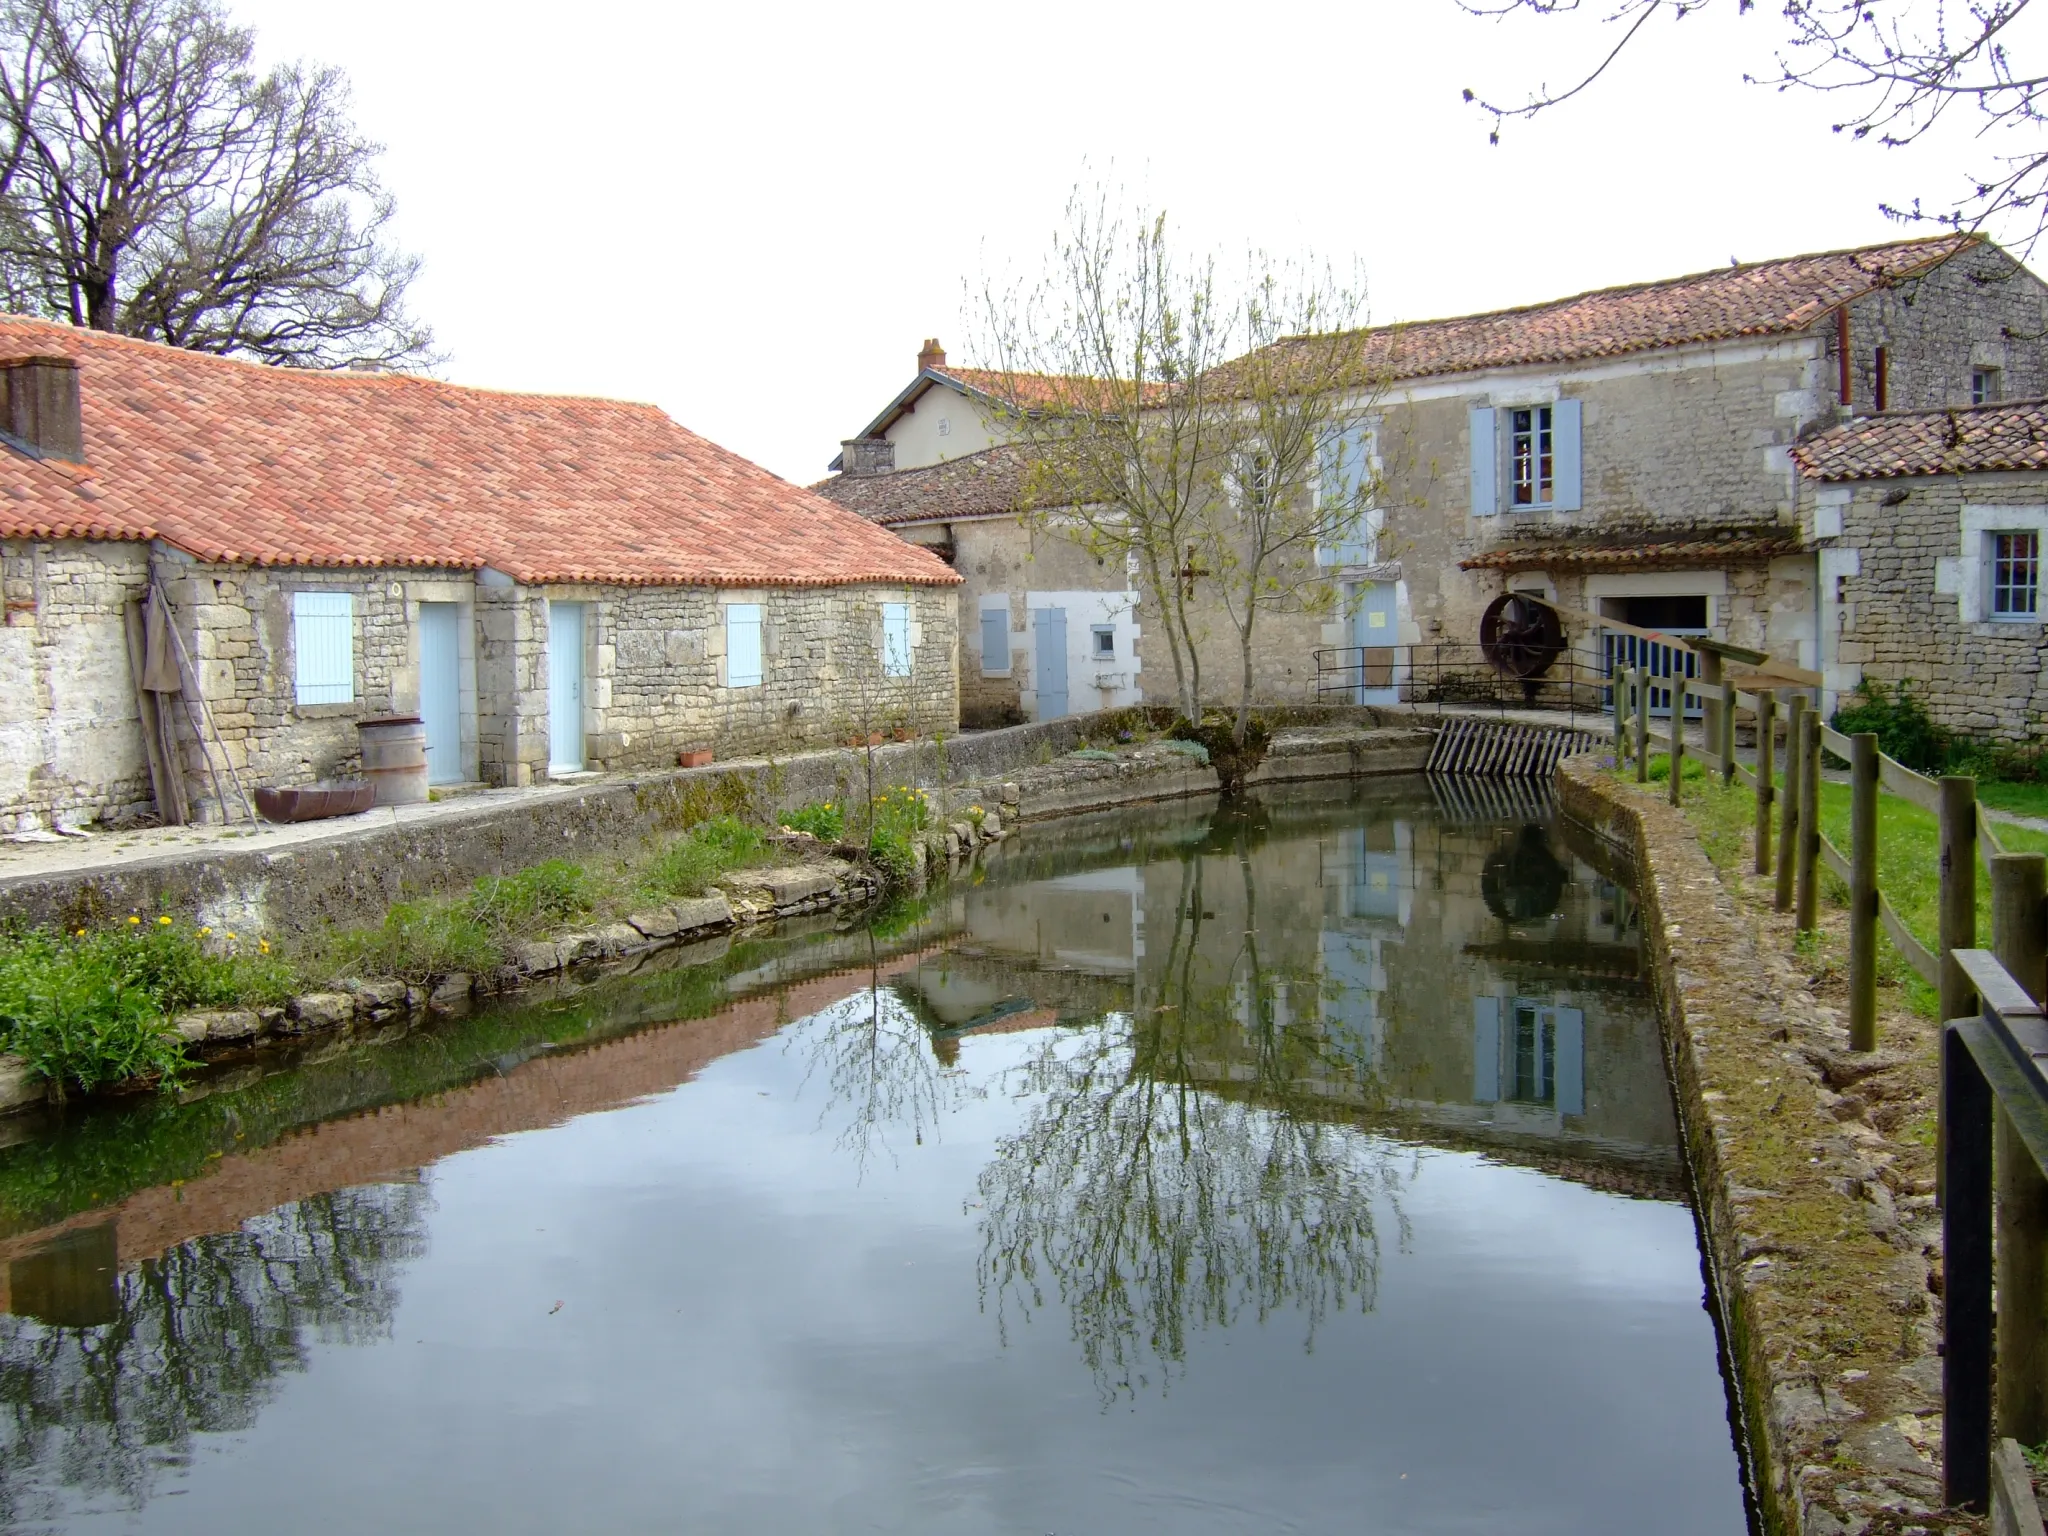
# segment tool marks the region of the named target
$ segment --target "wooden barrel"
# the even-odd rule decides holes
[[[393,717],[361,721],[358,726],[364,775],[374,787],[374,804],[384,806],[425,803],[429,798],[425,724],[419,717]]]

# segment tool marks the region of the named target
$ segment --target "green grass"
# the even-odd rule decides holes
[[[1878,802],[1878,886],[1912,933],[1932,950],[1938,930],[1939,876],[1939,828],[1936,816],[1894,795],[1880,794]],[[1739,784],[1728,787],[1704,780],[1696,787],[1688,770],[1682,799],[1710,859],[1722,870],[1753,868],[1750,841],[1756,805],[1754,792]],[[1819,790],[1822,835],[1845,854],[1850,850],[1851,788],[1847,784],[1823,780]],[[1932,1017],[1936,1011],[1934,995],[1885,939],[1881,949],[1884,978],[1904,984],[1915,1006]],[[2048,852],[2048,833],[2000,824],[1996,835],[2008,852]],[[1976,872],[1978,944],[1988,946],[1992,938],[1989,878],[1980,859]],[[1847,893],[1839,879],[1822,869],[1822,893],[1833,905],[1846,906]],[[1773,848],[1776,852],[1780,806],[1773,806]],[[1620,777],[1632,777],[1632,770],[1622,770]],[[1653,776],[1660,763],[1653,759]]]
[[[1980,802],[1994,809],[2031,817],[2048,818],[2048,784],[2037,781],[1980,781],[1977,792]],[[2000,831],[2001,840],[2009,842],[2004,831]]]

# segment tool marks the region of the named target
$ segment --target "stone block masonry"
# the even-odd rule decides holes
[[[1879,1074],[1932,1074],[1930,1049],[1852,1058],[1840,1019],[1814,997],[1811,980],[1760,935],[1706,857],[1684,813],[1609,777],[1590,754],[1566,761],[1558,773],[1562,812],[1628,851],[1640,873],[1641,922],[1692,1179],[1699,1227],[1764,1530],[1789,1536],[1840,1536],[1875,1531],[1977,1532],[1979,1520],[1939,1513],[1940,1381],[1935,1309],[1939,1232],[1927,1149],[1883,1136],[1861,1117],[1880,1097]]]

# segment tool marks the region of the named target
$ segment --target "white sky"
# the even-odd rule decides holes
[[[1149,6],[1104,0],[882,7],[496,0],[230,0],[270,55],[332,62],[353,78],[359,124],[384,143],[400,242],[426,258],[415,307],[435,326],[457,383],[651,400],[697,431],[801,483],[822,477],[827,460],[911,378],[919,339],[936,333],[962,363],[964,287],[986,271],[1037,270],[1070,188],[1101,166],[1170,211],[1189,242],[1239,254],[1250,244],[1364,263],[1376,322],[1475,311],[1721,264],[1890,238],[1879,198],[1945,200],[1984,153],[1957,136],[1938,148],[1892,153],[1829,135],[1831,102],[1742,85],[1743,69],[1766,70],[1777,20],[1720,10],[1646,32],[1627,70],[1493,148],[1460,87],[1512,98],[1539,78],[1561,83],[1611,35],[1575,20],[1499,25],[1463,15],[1450,0]]]

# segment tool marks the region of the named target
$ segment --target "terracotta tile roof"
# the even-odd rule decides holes
[[[40,459],[0,442],[0,516],[0,539],[60,539],[71,538],[146,541],[158,536],[154,525],[118,495],[110,493],[93,469]]]
[[[1021,448],[999,446],[933,465],[873,475],[836,475],[813,486],[815,491],[885,527],[916,522],[1015,514],[1025,509],[1025,460]]]
[[[1821,481],[2018,470],[2048,470],[2048,402],[2036,399],[1965,408],[1886,413],[1857,418],[1811,435],[1793,446],[1791,455],[1803,475]]]
[[[62,354],[78,360],[88,469],[69,472],[15,454],[0,462],[0,518],[12,516],[23,533],[66,529],[101,537],[159,537],[205,561],[248,564],[492,566],[522,582],[587,581],[615,584],[814,585],[869,581],[951,584],[960,578],[935,557],[680,427],[652,405],[493,392],[400,375],[295,371],[229,360],[41,321],[0,316],[0,357]]]
[[[931,370],[995,401],[1027,410],[1063,405],[1101,409],[1115,406],[1124,386],[1120,381],[1113,384],[1084,375],[1053,375],[946,366]],[[1158,400],[1167,386],[1155,383],[1143,386],[1141,393],[1146,401]]]
[[[1844,302],[1940,263],[1979,238],[1966,235],[1946,235],[1732,266],[1671,279],[1599,290],[1536,305],[1490,313],[1377,327],[1363,333],[1359,370],[1363,380],[1394,381],[1523,365],[1578,361],[1693,343],[1797,333],[1817,323]],[[1274,346],[1300,350],[1326,338],[1294,338]]]
[[[1512,546],[1484,551],[1459,561],[1460,569],[1514,571],[1528,570],[1577,571],[1619,570],[1762,563],[1777,557],[1800,552],[1803,547],[1798,537],[1789,531],[1766,529],[1732,529],[1716,531],[1702,530],[1675,536],[1669,534],[1628,542],[1563,541],[1545,545]]]

